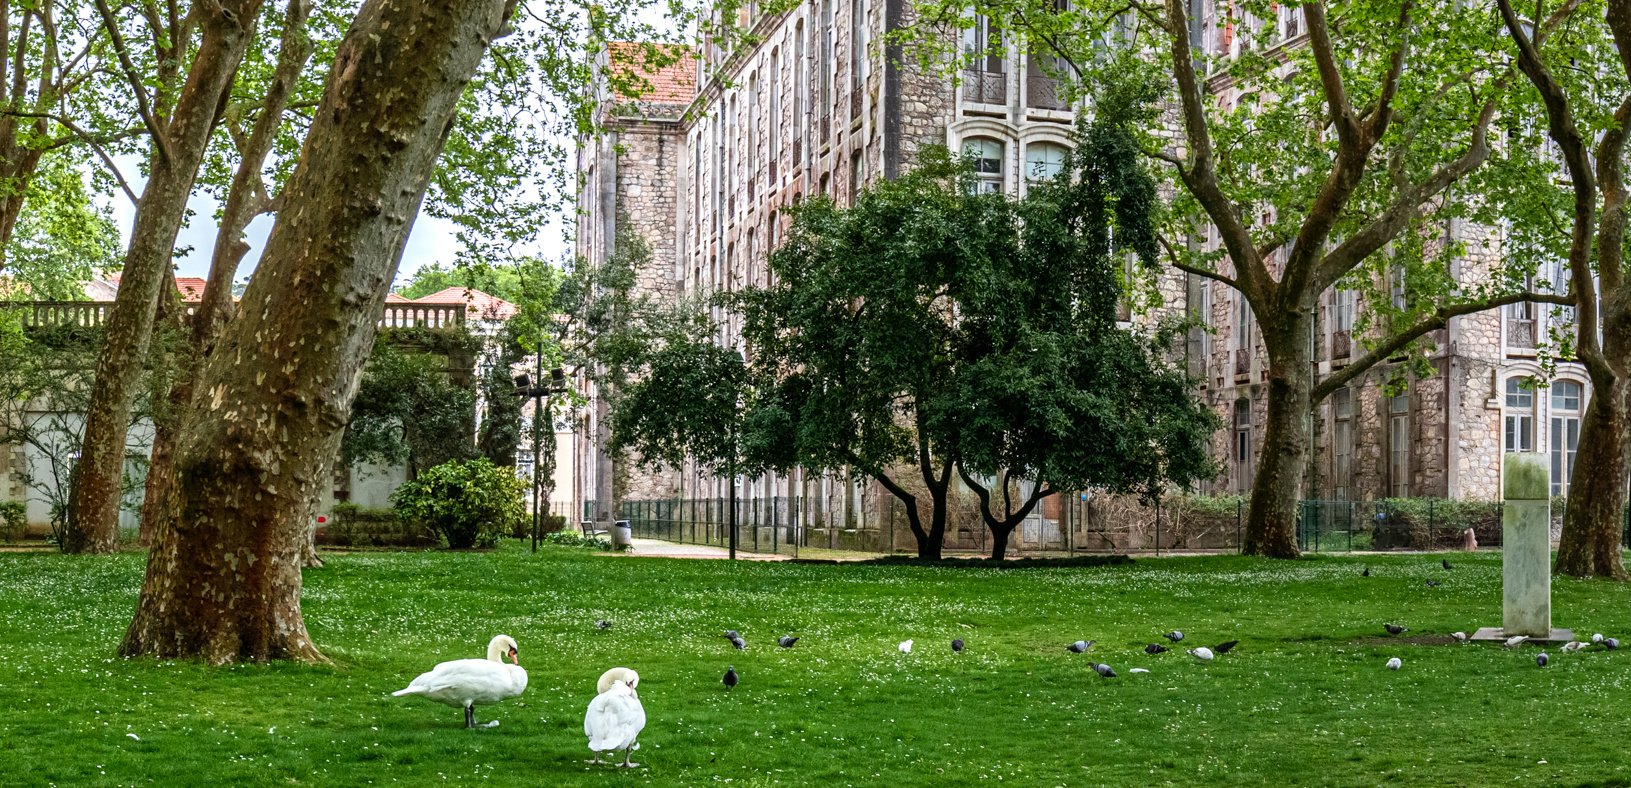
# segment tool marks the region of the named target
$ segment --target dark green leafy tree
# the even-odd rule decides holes
[[[411,480],[423,470],[453,460],[472,459],[476,454],[473,437],[476,393],[472,387],[458,384],[447,371],[448,359],[438,354],[412,352],[396,348],[390,342],[378,342],[365,369],[342,445],[342,458],[347,464],[363,461],[385,464],[405,463]]]
[[[500,537],[514,532],[525,517],[522,484],[513,474],[483,458],[450,461],[428,469],[417,478],[399,487],[392,497],[394,509],[402,520],[420,523],[438,535],[447,547],[458,549],[494,546]]]

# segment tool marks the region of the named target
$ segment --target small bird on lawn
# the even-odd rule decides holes
[[[1367,564],[1364,568],[1362,572],[1362,577],[1370,577],[1371,575],[1370,569]]]
[[[735,640],[740,638],[740,634],[737,630],[731,629],[729,630],[725,630],[723,634],[724,638],[728,640]]]
[[[1084,653],[1092,647],[1096,641],[1079,640],[1066,647],[1068,651],[1075,653]]]
[[[1562,646],[1562,651],[1565,653],[1572,653],[1578,651],[1586,646],[1585,643],[1578,641],[1570,641]]]
[[[1548,656],[1544,651],[1537,656],[1536,661],[1537,665],[1542,668],[1546,667],[1549,661]]]
[[[1205,647],[1198,647],[1187,651],[1197,659],[1204,662],[1208,662],[1214,660],[1214,655],[1213,651]]]
[[[1425,583],[1428,588],[1436,588],[1441,586],[1440,582],[1432,579],[1427,579]]]
[[[735,648],[739,650],[745,650],[746,646],[746,643],[744,639],[738,636],[731,639],[731,641]]]
[[[909,639],[900,643],[898,646],[899,653],[908,654],[912,651],[913,641]]]
[[[1173,631],[1165,634],[1164,637],[1170,641],[1175,643],[1184,640],[1184,633],[1177,630]]]
[[[1600,633],[1594,633],[1591,637],[1591,642],[1594,644],[1598,644],[1604,642],[1604,636]]]
[[[1397,636],[1409,630],[1407,629],[1409,628],[1390,623],[1386,623],[1384,626],[1386,631],[1391,635]]]
[[[792,648],[800,638],[792,636],[783,636],[778,639],[778,645],[782,648]]]
[[[1092,666],[1094,671],[1103,678],[1112,678],[1117,676],[1114,670],[1108,664],[1096,663]]]
[[[1386,664],[1387,669],[1396,671],[1400,669],[1402,665],[1402,662],[1400,658],[1395,657],[1389,659]]]
[[[964,640],[960,639],[954,639],[951,643],[951,649],[955,652],[961,652],[964,648]]]
[[[1145,653],[1152,655],[1163,653],[1169,650],[1167,647],[1154,643],[1150,643],[1144,649]]]
[[[609,630],[612,626],[611,622],[607,620],[601,619],[595,621],[595,626],[597,630]]]
[[[1230,640],[1213,647],[1213,651],[1218,654],[1223,654],[1227,653],[1235,647],[1240,642],[1237,640]]]
[[[733,664],[727,670],[721,681],[728,691],[735,687],[739,682],[738,674],[734,670]]]
[[[1448,561],[1447,559],[1441,559],[1441,563],[1444,570],[1449,571],[1453,569],[1452,565]]]
[[[1451,637],[1455,639],[1458,642],[1465,643],[1468,639],[1468,634],[1462,631],[1458,631],[1451,634]]]
[[[1506,639],[1504,645],[1509,648],[1517,647],[1528,640],[1528,636],[1520,635],[1516,635]]]
[[[1615,638],[1610,637],[1604,639],[1603,644],[1610,650],[1616,650],[1619,646],[1619,641]]]

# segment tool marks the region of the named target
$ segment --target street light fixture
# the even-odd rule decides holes
[[[546,428],[553,430],[553,395],[567,392],[569,388],[566,383],[564,372],[560,367],[551,369],[548,385],[532,386],[530,374],[522,373],[514,376],[515,394],[520,397],[533,399],[534,408],[534,426],[532,440],[533,455],[531,495],[532,499],[532,552],[536,552],[541,533],[542,519],[540,498],[541,484],[541,431]],[[537,357],[537,368],[541,374],[543,368],[542,350],[541,345]]]

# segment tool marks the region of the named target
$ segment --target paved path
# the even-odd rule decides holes
[[[633,538],[633,550],[607,554],[622,557],[653,557],[707,559],[729,559],[729,549],[705,545],[684,544],[644,538]],[[790,560],[792,556],[746,552],[739,549],[737,555],[740,560],[769,561],[781,561]]]

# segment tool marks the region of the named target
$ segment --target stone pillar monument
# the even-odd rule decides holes
[[[1506,453],[1503,478],[1503,627],[1483,627],[1473,636],[1474,640],[1498,641],[1522,634],[1534,641],[1566,641],[1574,639],[1572,631],[1552,629],[1550,592],[1551,564],[1550,540],[1549,475],[1546,455],[1539,453]]]

